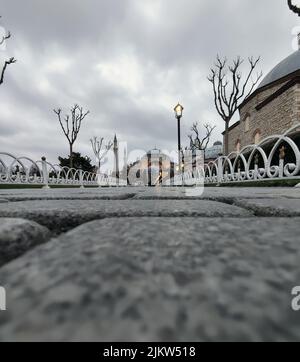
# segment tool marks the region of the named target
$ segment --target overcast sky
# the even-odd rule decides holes
[[[214,110],[211,86],[206,77],[217,53],[230,59],[235,57],[262,56],[260,69],[265,74],[282,59],[292,53],[292,29],[300,24],[300,19],[289,11],[286,0],[224,0],[220,1],[204,0],[0,0],[1,25],[12,32],[13,37],[7,44],[7,51],[0,51],[1,61],[13,55],[19,62],[10,66],[6,74],[5,83],[0,88],[0,150],[37,159],[44,155],[54,162],[58,155],[68,155],[68,147],[52,108],[61,107],[67,112],[73,103],[78,103],[91,111],[83,126],[74,150],[92,156],[89,140],[94,135],[111,139],[116,131],[121,140],[127,141],[130,149],[150,149],[154,147],[171,150],[176,149],[177,131],[173,108],[179,100],[184,105],[185,113],[182,122],[183,143],[188,144],[187,135],[193,122],[209,122],[218,126],[213,140],[222,140],[223,122]]]

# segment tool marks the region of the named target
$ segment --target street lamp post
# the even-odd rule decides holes
[[[183,115],[183,110],[184,110],[183,106],[178,103],[176,107],[174,108],[175,114],[175,116],[178,122],[178,166],[180,171],[181,169],[181,149],[182,151],[181,144],[181,139],[180,122]]]
[[[288,5],[290,9],[291,10],[295,13],[299,15],[297,16],[300,16],[300,8],[292,3],[292,0],[288,0]]]

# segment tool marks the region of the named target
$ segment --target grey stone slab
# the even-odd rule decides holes
[[[152,200],[161,199],[190,199],[191,197],[187,195],[185,188],[177,187],[150,188],[146,187],[123,187],[121,188],[102,188],[70,189],[53,189],[49,190],[33,189],[0,190],[0,199],[4,199],[12,201],[47,200],[106,200],[114,199],[118,200],[135,198],[136,199]],[[259,188],[215,187],[206,187],[202,196],[196,197],[196,199],[203,199],[222,200],[247,198],[275,198],[280,197],[296,199],[300,199],[300,188],[264,187]]]
[[[184,188],[173,188],[165,187],[161,188],[157,187],[156,188],[152,187],[147,187],[142,190],[137,191],[136,195],[132,198],[137,199],[149,200],[166,199],[188,199],[186,196],[186,189]]]
[[[35,201],[13,202],[6,204],[0,204],[0,217],[21,217],[35,221],[57,232],[66,231],[81,224],[88,221],[111,217],[153,217],[157,216],[172,217],[182,217],[186,216],[191,217],[195,216],[202,217],[250,217],[253,215],[251,211],[245,210],[239,207],[223,204],[218,202],[202,200],[109,200],[99,200],[95,201],[87,200],[48,200],[46,201]]]
[[[48,190],[38,189],[18,189],[0,190],[0,198],[3,198],[9,201],[19,201],[42,200],[106,200],[117,199],[115,200],[129,199],[135,196],[135,191],[131,188],[88,188],[84,189],[76,188],[70,188],[68,189],[52,189]]]
[[[271,188],[267,187],[256,188],[246,187],[248,188],[238,187],[209,187],[205,186],[203,195],[196,197],[191,197],[198,199],[207,199],[224,201],[223,200],[258,198],[256,199],[265,198],[276,198],[281,197],[295,199],[300,199],[300,188],[291,188],[275,187]],[[187,189],[179,187],[180,188],[146,188],[137,192],[134,198],[139,199],[190,199],[186,192]]]
[[[35,223],[26,220],[18,219],[0,218],[0,266],[18,257],[26,252],[35,246],[44,243],[50,239],[50,234],[49,230]]]
[[[7,199],[0,199],[0,203],[6,203],[10,201]]]
[[[126,218],[101,220],[86,224],[38,248],[0,269],[0,280],[7,292],[7,312],[0,313],[0,340],[5,341],[258,341],[300,341],[300,314],[291,310],[291,289],[299,284],[300,276],[299,219],[252,218],[248,219],[156,218]]]
[[[277,199],[248,199],[236,200],[235,204],[246,208],[254,212],[258,216],[289,217],[293,217],[300,216],[300,199],[275,198]]]
[[[230,187],[224,188],[209,188],[205,188],[204,197],[214,200],[231,199],[274,199],[279,198],[296,199],[300,199],[300,189],[292,187],[285,187],[287,188],[279,187],[275,187],[271,188],[269,187],[251,188],[253,187],[243,188]]]

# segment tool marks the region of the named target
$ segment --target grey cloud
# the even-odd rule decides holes
[[[36,158],[45,154],[55,162],[58,155],[67,154],[68,149],[52,109],[60,106],[67,111],[71,105],[78,102],[92,111],[84,125],[75,149],[92,156],[88,139],[94,135],[112,138],[115,132],[129,144],[129,149],[149,149],[155,146],[170,150],[176,148],[176,124],[172,109],[178,100],[185,105],[185,116],[182,123],[183,138],[194,121],[209,121],[218,126],[213,140],[220,139],[224,125],[214,110],[210,86],[206,77],[217,53],[232,58],[239,54],[244,57],[262,55],[261,67],[265,74],[281,59],[291,53],[291,29],[299,23],[282,0],[225,0],[221,2],[206,0],[47,0],[1,0],[2,25],[11,30],[14,37],[8,42],[7,52],[0,52],[0,59],[15,55],[19,62],[8,69],[5,83],[0,89],[0,134],[1,148],[12,153],[29,154]]]

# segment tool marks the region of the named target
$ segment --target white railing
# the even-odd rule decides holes
[[[292,137],[300,136],[300,124],[297,124],[282,135],[274,135],[266,138],[257,145],[252,144],[245,147],[239,152],[233,152],[226,156],[222,156],[215,160],[201,166],[192,172],[187,172],[182,175],[178,175],[166,183],[168,185],[180,186],[185,185],[194,185],[201,182],[208,184],[236,183],[250,181],[260,181],[286,179],[300,179],[300,152],[299,148]]]
[[[39,161],[34,161],[27,157],[17,157],[9,153],[4,152],[0,152],[0,185],[20,185],[43,186],[44,188],[48,188],[52,186],[76,186],[80,187],[91,186],[123,186],[124,182],[115,178],[96,173],[86,172],[80,169],[76,169],[67,167],[63,167],[49,163],[44,157]]]
[[[295,136],[300,137],[300,124],[297,124],[282,135],[276,135],[268,137],[257,145],[249,145],[245,147],[239,152],[233,152],[227,156],[221,156],[216,160],[203,165],[197,164],[196,169],[192,170],[187,167],[183,175],[178,173],[173,179],[164,181],[165,186],[194,186],[206,184],[217,184],[286,179],[299,179],[300,184],[300,150],[294,140]],[[114,178],[106,175],[86,172],[57,165],[53,165],[44,158],[36,162],[26,157],[17,157],[8,153],[0,152],[0,184],[17,185],[38,185],[48,188],[52,186],[98,186],[102,187],[113,186],[127,186],[127,180]]]
[[[97,175],[97,182],[100,187],[114,186],[118,187],[119,185],[120,187],[127,186],[127,181],[123,179],[118,179],[114,177],[101,174],[99,175]]]

